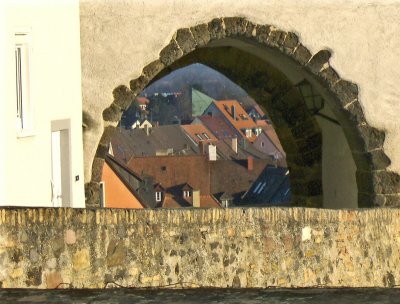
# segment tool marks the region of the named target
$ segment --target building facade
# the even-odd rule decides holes
[[[0,97],[1,107],[0,116],[2,123],[0,138],[3,146],[0,159],[0,206],[85,207],[84,190],[82,137],[82,107],[81,84],[80,37],[79,1],[72,1],[58,1],[50,4],[43,1],[15,2],[6,1],[1,4],[0,11],[1,26],[0,41],[2,49],[1,58],[1,82]]]

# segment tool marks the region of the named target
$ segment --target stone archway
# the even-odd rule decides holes
[[[130,89],[125,86],[119,86],[113,91],[114,100],[110,107],[103,111],[103,117],[106,126],[93,161],[91,182],[86,185],[86,198],[88,207],[97,205],[97,191],[108,143],[113,132],[116,124],[120,119],[122,112],[129,107],[134,98],[138,94],[161,72],[170,69],[183,56],[208,45],[214,41],[218,41],[228,38],[246,41],[267,49],[272,49],[284,56],[291,59],[294,64],[303,70],[316,82],[322,86],[335,102],[333,106],[336,114],[340,118],[357,167],[358,205],[362,207],[383,206],[392,206],[396,204],[397,195],[400,191],[400,180],[399,175],[386,169],[390,165],[390,160],[383,151],[383,145],[385,137],[385,133],[370,126],[365,119],[358,97],[358,88],[356,84],[342,79],[329,64],[330,52],[326,50],[322,50],[313,55],[307,48],[300,43],[296,34],[279,30],[269,25],[260,25],[239,17],[215,19],[208,23],[178,30],[168,45],[161,51],[158,59],[144,67],[142,75],[130,82]],[[309,167],[320,158],[317,147],[312,151],[304,150],[299,141],[296,146],[293,162],[297,159],[299,163],[306,161],[308,156],[309,162],[303,168]],[[318,197],[321,186],[311,178],[305,181],[310,184],[303,195],[307,196],[314,195]],[[312,128],[309,136],[302,136],[306,140],[312,137],[318,145],[318,136],[316,130]],[[287,101],[296,100],[295,92],[287,87]],[[307,205],[306,200],[300,200],[298,205]],[[307,118],[303,121],[312,125],[312,120]],[[308,206],[318,206],[318,199],[313,203]],[[298,128],[306,128],[308,124],[300,124]],[[290,111],[290,117],[299,111]],[[299,175],[305,175],[300,166]],[[283,121],[287,124],[290,118]],[[314,169],[318,173],[320,169]]]

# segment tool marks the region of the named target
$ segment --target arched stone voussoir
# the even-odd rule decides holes
[[[227,37],[238,36],[245,36],[247,32],[247,27],[249,22],[246,18],[242,17],[227,17],[223,18],[225,26],[225,34]]]
[[[121,118],[122,114],[122,109],[114,103],[112,105],[103,111],[103,120],[107,122],[119,122]]]
[[[136,96],[129,88],[124,85],[121,85],[114,89],[113,94],[114,100],[114,104],[118,106],[120,109],[125,110],[130,106]]]
[[[331,56],[331,52],[328,50],[320,50],[320,51],[313,55],[309,61],[306,65],[307,68],[314,74],[318,76],[320,71],[327,65],[329,64],[329,60]]]
[[[184,55],[183,51],[182,50],[179,46],[175,39],[172,39],[168,45],[161,50],[159,57],[160,61],[166,66],[168,66],[175,62],[177,60]]]
[[[98,182],[91,181],[91,182],[85,184],[85,204],[86,208],[99,208],[100,200],[100,192],[99,194],[100,187]]]
[[[222,39],[226,37],[224,19],[222,18],[215,18],[208,23],[208,30],[210,34],[210,40],[217,40]]]
[[[295,49],[294,52],[289,56],[301,65],[306,65],[311,58],[312,56],[311,52],[304,46],[300,43],[299,44]]]
[[[187,54],[192,51],[197,47],[197,43],[192,33],[189,28],[182,28],[184,29],[179,29],[176,34],[176,41],[181,50],[182,50],[183,54]]]
[[[93,161],[92,167],[92,171],[91,182],[95,182],[98,183],[101,181],[102,175],[102,171],[105,160],[104,158],[99,157],[95,157]]]

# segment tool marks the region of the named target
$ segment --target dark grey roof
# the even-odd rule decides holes
[[[198,154],[198,149],[195,143],[189,138],[188,138],[179,125],[166,125],[149,129],[149,136],[144,129],[133,129],[135,130],[117,129],[111,140],[114,157],[123,163],[127,163],[131,157],[166,155],[194,155]]]
[[[290,205],[291,195],[289,173],[288,169],[283,167],[276,167],[268,165],[244,195],[240,205],[257,206]]]
[[[243,159],[247,159],[248,156],[252,156],[255,159],[271,159],[269,155],[263,153],[257,149],[250,143],[246,140],[239,138],[238,141],[238,151],[236,154],[232,149],[232,139],[223,139],[216,142],[215,144],[217,148],[217,154],[219,159],[235,160]]]

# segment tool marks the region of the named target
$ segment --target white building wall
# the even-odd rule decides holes
[[[51,140],[52,120],[70,120],[70,154],[71,174],[70,178],[72,207],[84,207],[82,132],[82,113],[79,6],[78,0],[56,1],[33,0],[29,1],[6,1],[2,3],[0,20],[1,67],[0,71],[1,79],[0,102],[1,106],[0,117],[2,124],[0,136],[1,145],[0,164],[0,206],[51,206]],[[18,137],[16,127],[16,97],[14,39],[15,31],[20,29],[28,30],[31,36],[30,73],[32,113],[34,123],[31,136]],[[75,181],[75,176],[79,176],[79,180]]]

